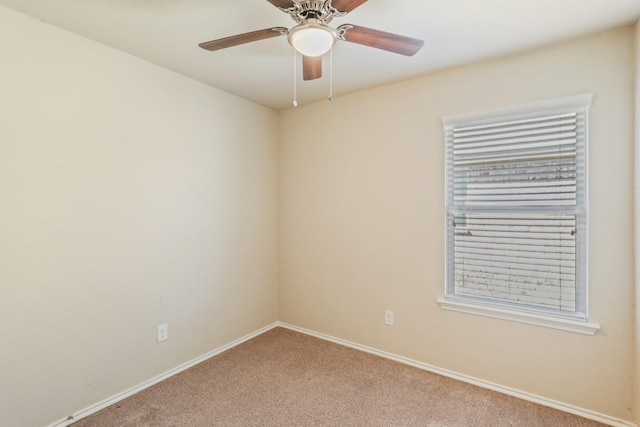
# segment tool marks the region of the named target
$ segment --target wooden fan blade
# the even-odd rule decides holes
[[[303,81],[312,80],[320,78],[322,75],[322,56],[311,57],[307,56],[303,56]]]
[[[350,12],[361,5],[368,0],[332,0],[332,6],[338,10],[342,12]]]
[[[287,9],[293,6],[294,4],[293,0],[266,0],[268,1],[275,6],[281,8]]]
[[[210,51],[214,51],[247,43],[261,40],[269,38],[276,37],[287,34],[288,29],[283,27],[274,27],[266,29],[240,34],[215,40],[201,43],[198,45],[202,48]]]
[[[408,56],[412,56],[420,50],[424,44],[424,41],[417,39],[386,32],[365,27],[348,24],[345,24],[338,27],[338,31],[344,31],[344,40],[354,43],[372,47]]]

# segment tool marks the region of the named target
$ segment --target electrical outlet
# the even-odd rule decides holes
[[[157,326],[157,342],[167,341],[168,337],[168,325],[169,324],[165,323]]]
[[[385,324],[391,326],[395,325],[394,324],[394,315],[393,311],[387,310],[385,310]]]

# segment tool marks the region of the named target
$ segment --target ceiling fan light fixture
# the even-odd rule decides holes
[[[307,21],[289,30],[288,37],[289,42],[301,55],[312,57],[321,56],[330,50],[335,43],[338,37],[337,32],[332,28],[316,22],[312,19],[308,19]]]

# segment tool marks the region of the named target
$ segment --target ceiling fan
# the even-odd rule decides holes
[[[322,56],[331,49],[337,40],[341,40],[376,48],[408,56],[412,56],[419,51],[424,44],[422,40],[403,36],[369,28],[350,24],[343,24],[334,29],[328,25],[333,18],[344,16],[368,0],[267,0],[282,11],[289,14],[298,25],[290,29],[283,27],[274,27],[218,39],[198,44],[201,48],[212,51],[274,37],[286,35],[290,44],[303,56],[303,79],[308,81],[322,77]]]

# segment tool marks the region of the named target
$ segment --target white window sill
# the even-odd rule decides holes
[[[443,298],[439,298],[438,301],[442,309],[466,313],[524,323],[589,335],[594,335],[600,329],[600,325],[584,321],[547,316],[540,314],[514,310],[505,308]]]

